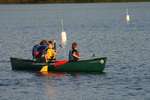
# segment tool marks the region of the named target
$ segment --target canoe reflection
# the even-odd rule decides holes
[[[44,77],[46,77],[41,79],[45,79],[43,81],[43,88],[44,92],[43,92],[45,96],[48,100],[51,100],[57,96],[59,91],[55,82],[53,81],[57,81],[55,80],[60,79],[64,77],[65,75],[65,73],[59,72],[40,72],[36,74],[39,76]]]
[[[42,76],[55,77],[59,78],[64,77],[65,73],[61,72],[39,72],[39,75]]]

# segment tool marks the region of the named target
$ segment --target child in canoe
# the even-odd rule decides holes
[[[75,42],[72,43],[72,48],[69,52],[69,60],[70,62],[74,61],[78,61],[80,58],[80,54],[78,50],[78,44]]]
[[[48,41],[49,43],[48,44],[48,48],[45,54],[45,58],[46,62],[50,62],[56,59],[56,53],[54,49],[53,50],[54,46],[52,41]]]

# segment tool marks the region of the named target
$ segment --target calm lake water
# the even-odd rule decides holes
[[[150,3],[103,3],[101,4],[60,4],[22,5],[0,5],[0,100],[150,100]],[[46,76],[38,73],[26,72],[12,71],[9,59],[11,57],[15,57],[31,59],[31,54],[32,46],[37,43],[42,39],[56,39],[58,45],[60,43],[61,21],[62,17],[64,21],[64,28],[67,33],[68,38],[66,50],[62,50],[58,47],[59,54],[58,55],[58,59],[67,58],[66,55],[73,41],[77,41],[80,46],[80,51],[83,59],[89,59],[94,52],[97,57],[107,56],[108,59],[105,71],[104,69],[105,74],[100,74],[76,73],[72,74],[68,73],[50,73]],[[128,7],[131,20],[128,24],[125,19],[126,11]]]

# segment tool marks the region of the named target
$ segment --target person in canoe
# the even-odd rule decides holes
[[[48,41],[48,48],[45,54],[45,58],[46,62],[51,62],[55,60],[56,58],[56,51],[54,49],[54,42],[52,41]]]
[[[45,58],[44,55],[44,54],[48,47],[48,43],[47,40],[42,40],[38,45],[37,43],[34,47],[33,45],[32,53],[33,59],[34,61],[43,62]]]
[[[78,61],[80,58],[80,54],[78,50],[78,44],[75,42],[73,42],[72,45],[72,47],[70,51],[69,52],[69,62],[76,61]]]

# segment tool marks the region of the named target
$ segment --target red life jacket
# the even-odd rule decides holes
[[[58,68],[59,67],[60,67],[65,64],[69,62],[66,60],[59,60],[54,62],[54,67]]]

